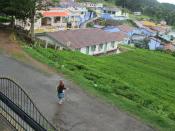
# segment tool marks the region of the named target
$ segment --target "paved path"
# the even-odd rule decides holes
[[[61,76],[53,72],[48,74],[47,71],[39,70],[35,65],[31,66],[32,65],[24,63],[16,60],[6,55],[0,54],[0,73],[13,78],[24,87],[25,90],[27,91],[41,111],[46,117],[56,125],[60,126],[66,130],[73,131],[152,131],[152,129],[134,118],[116,108],[113,107],[97,99],[90,96],[73,83],[69,81],[65,80],[66,87],[71,88],[67,92],[66,97],[66,101],[63,105],[59,105],[56,94],[56,88],[57,82],[61,79],[65,79]],[[2,39],[0,35],[1,41]]]

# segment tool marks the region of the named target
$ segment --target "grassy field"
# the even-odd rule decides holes
[[[96,95],[126,111],[136,116],[145,122],[151,125],[158,130],[171,131],[175,131],[175,65],[175,57],[170,55],[158,52],[154,52],[145,50],[137,49],[132,50],[119,55],[104,56],[98,57],[87,56],[77,52],[59,51],[55,51],[51,49],[46,49],[40,48],[34,49],[28,47],[24,50],[37,59],[53,67],[58,71],[63,73],[71,79],[73,80],[86,90],[91,92]]]

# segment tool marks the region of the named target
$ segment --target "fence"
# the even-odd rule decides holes
[[[2,77],[0,77],[0,113],[14,128],[20,131],[56,131],[61,130],[55,128],[41,113],[31,99],[23,89],[14,81],[8,78]]]

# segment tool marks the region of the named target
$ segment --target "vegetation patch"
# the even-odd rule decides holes
[[[172,55],[161,52],[149,51],[141,49],[133,49],[129,51],[122,54],[116,55],[95,57],[82,54],[78,52],[64,51],[56,51],[52,49],[36,48],[25,48],[26,52],[27,52],[37,59],[55,68],[59,71],[67,75],[77,83],[86,89],[123,109],[142,118],[145,122],[149,123],[158,129],[168,131],[175,130],[175,113],[174,115],[175,107],[175,80],[175,59]]]
[[[0,16],[0,23],[4,23],[9,22],[11,21],[9,17]]]

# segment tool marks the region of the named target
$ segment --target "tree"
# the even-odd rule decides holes
[[[26,11],[28,15],[29,16],[27,16],[30,21],[31,25],[30,30],[30,36],[33,41],[35,39],[34,30],[34,24],[36,19],[42,15],[37,11],[46,10],[47,10],[48,4],[49,3],[45,0],[28,0],[28,7]]]
[[[12,19],[12,25],[14,25],[14,20],[15,18],[20,20],[25,21],[29,20],[31,24],[30,32],[29,34],[33,41],[34,39],[34,24],[36,19],[40,16],[41,16],[39,12],[41,10],[46,10],[48,5],[48,4],[47,0],[0,0],[0,13],[11,17]]]

